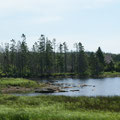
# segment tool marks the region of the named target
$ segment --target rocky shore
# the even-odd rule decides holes
[[[87,87],[96,87],[93,85],[81,84],[77,85],[77,86],[73,84],[61,83],[56,83],[48,82],[43,84],[45,85],[42,87],[33,88],[31,87],[29,88],[17,86],[8,86],[7,88],[3,88],[1,89],[1,93],[24,93],[28,92],[39,93],[53,93],[66,92],[70,91],[73,92],[80,91],[80,88]]]

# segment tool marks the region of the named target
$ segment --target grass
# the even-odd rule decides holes
[[[34,92],[36,88],[42,88],[47,86],[47,85],[43,83],[39,83],[35,81],[30,80],[22,78],[1,78],[0,81],[0,93],[21,93]]]
[[[0,98],[0,120],[120,120],[120,97],[75,97],[55,96],[42,96],[30,97],[26,97],[20,96],[22,97],[7,95],[1,95]]]
[[[21,78],[1,78],[0,81],[0,87],[6,87],[13,86],[26,87],[35,87],[39,85],[34,81],[29,80]]]
[[[104,72],[102,75],[102,77],[120,77],[120,72]]]
[[[85,74],[81,76],[81,75],[78,74],[76,73],[53,73],[53,74],[49,75],[48,76],[51,76],[51,77],[71,77],[72,76],[72,77],[82,77],[82,78],[88,78],[91,77],[91,78],[96,76],[91,76],[90,74],[86,74],[86,75]],[[97,76],[96,77],[100,78],[98,77],[107,78],[107,77],[120,77],[120,72],[116,72],[114,71],[114,72],[104,72]],[[47,75],[46,75],[47,76]]]
[[[52,74],[53,78],[55,76],[74,76],[78,74],[73,73],[54,73]]]
[[[56,96],[35,96],[37,97],[17,96],[1,94],[0,97],[0,120],[120,120],[120,97],[74,97]],[[28,87],[36,87],[40,86],[39,84],[34,81],[29,80],[21,78],[1,78],[0,81],[0,87],[3,88],[11,86]],[[103,73],[106,74],[110,74],[111,76],[111,73]],[[112,73],[115,74],[117,73]]]

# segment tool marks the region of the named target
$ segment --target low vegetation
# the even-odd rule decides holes
[[[103,77],[120,77],[120,72],[105,72],[100,76]]]
[[[22,78],[1,78],[0,81],[0,92],[3,93],[19,93],[32,92],[37,88],[43,88],[43,87],[47,86],[47,85],[43,83],[39,83],[35,81],[30,80]]]
[[[0,120],[119,120],[120,118],[120,113],[119,115],[120,109],[120,97],[75,97],[55,96],[42,96],[30,97],[26,97],[20,96],[22,97],[7,95],[0,95]]]
[[[1,78],[0,81],[0,87],[5,87],[3,88],[13,86],[26,87],[37,87],[38,86],[37,82],[26,79],[20,78]]]
[[[76,73],[54,73],[50,75],[49,76],[49,77],[54,78],[54,77],[57,78],[66,78],[71,77],[69,78],[73,77],[78,78],[83,78],[81,77],[86,78],[92,78],[96,77],[97,78],[101,78],[114,77],[120,77],[120,72],[114,72],[116,71],[112,72],[103,72],[100,74],[96,76],[96,75],[91,76],[93,75],[87,76],[88,75],[84,76],[86,75],[82,76],[80,74]],[[44,78],[46,76],[47,78],[47,75],[44,75]]]

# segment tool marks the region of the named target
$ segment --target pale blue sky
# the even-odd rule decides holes
[[[35,41],[37,41],[41,34],[44,34],[51,39],[56,38],[58,43],[66,41],[69,47],[69,49],[73,49],[73,44],[76,42],[81,42],[85,46],[85,50],[94,51],[96,51],[99,45],[101,47],[103,51],[108,52],[116,53],[120,53],[120,1],[118,0],[0,0],[0,39],[2,43],[8,42],[12,39],[20,40],[21,38],[21,34],[24,33],[27,37],[27,42],[30,47],[32,46]]]

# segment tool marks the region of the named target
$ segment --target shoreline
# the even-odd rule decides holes
[[[58,75],[60,76],[50,77],[48,78],[48,82],[46,83],[43,82],[43,83],[36,80],[40,80],[40,79],[44,81],[46,78],[47,77],[39,78],[30,78],[26,79],[22,78],[1,78],[0,81],[0,92],[3,93],[28,93],[32,92],[41,93],[49,93],[60,92],[64,92],[68,91],[61,86],[63,85],[59,85],[59,87],[56,85],[52,84],[52,82],[50,82],[58,79],[67,78],[65,79],[70,78],[81,78],[77,76],[68,76],[68,73],[67,76],[63,76],[63,73],[62,76]],[[102,74],[102,76],[96,77],[82,77],[82,78],[83,79],[88,79],[92,78],[95,79],[100,79],[109,78],[120,77],[120,73],[106,73]],[[89,86],[85,84],[83,86],[82,84],[80,86],[84,87],[85,86]],[[69,88],[69,85],[66,87]]]
[[[104,72],[98,75],[91,75],[85,74],[87,75],[81,75],[77,73],[59,73],[45,74],[37,76],[29,76],[25,77],[15,76],[1,76],[0,78],[21,78],[33,80],[35,79],[39,79],[54,78],[81,78],[86,79],[91,78],[95,79],[93,78],[97,79],[98,78],[103,78],[116,77],[120,77],[120,72]]]
[[[105,72],[97,76],[82,76],[78,74],[74,73],[59,73],[46,75],[42,75],[38,77],[27,77],[27,79],[32,79],[30,80],[39,79],[52,78],[80,78],[87,79],[91,78],[95,79],[99,78],[97,79],[102,78],[108,78],[112,77],[110,78],[114,77],[112,78],[116,77],[120,77],[120,72],[112,72],[114,73],[110,72]]]

